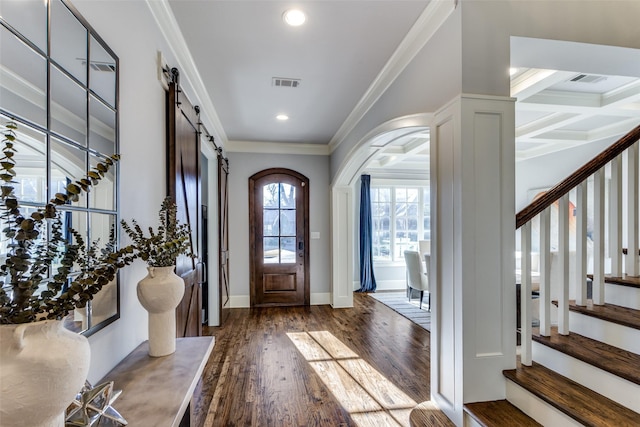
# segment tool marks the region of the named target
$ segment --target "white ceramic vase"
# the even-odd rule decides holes
[[[37,322],[14,325],[0,325],[0,426],[56,427],[64,427],[66,409],[83,386],[89,370],[90,356],[90,347],[86,337],[66,330],[61,320],[45,320]]]
[[[149,313],[148,327],[149,335],[149,355],[155,357],[165,356],[174,353],[176,348],[176,320],[175,309],[182,299],[185,290],[183,279],[174,273],[174,266],[168,267],[147,267],[148,275],[137,284],[137,295],[142,305]]]

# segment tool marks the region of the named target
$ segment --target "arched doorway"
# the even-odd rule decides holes
[[[434,116],[430,112],[402,117],[385,122],[368,133],[359,141],[341,163],[339,168],[333,179],[331,187],[331,220],[332,238],[331,242],[332,264],[332,274],[331,305],[336,308],[353,306],[353,292],[357,259],[357,233],[355,228],[357,211],[354,195],[358,193],[355,188],[360,175],[367,166],[375,157],[378,152],[386,150],[391,142],[398,138],[421,132],[430,127]]]

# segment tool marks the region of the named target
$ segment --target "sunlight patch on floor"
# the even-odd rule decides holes
[[[353,421],[360,427],[375,426],[409,426],[410,411],[418,404],[328,331],[306,332],[286,333],[303,356],[340,403],[350,414]]]

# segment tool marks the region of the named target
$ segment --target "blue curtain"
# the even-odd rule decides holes
[[[372,218],[371,207],[370,184],[370,175],[361,175],[361,182],[360,207],[360,277],[361,288],[356,292],[375,292],[376,288],[376,282],[373,269],[372,236]]]

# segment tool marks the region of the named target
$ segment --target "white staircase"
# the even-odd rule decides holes
[[[640,318],[639,189],[639,126],[571,176],[518,214],[516,221],[521,234],[521,301],[520,360],[518,369],[504,372],[507,379],[507,400],[540,424],[547,426],[583,425],[594,426],[640,426]],[[532,271],[531,258],[540,260],[538,271]],[[535,312],[532,297],[539,294],[539,307]],[[540,328],[531,327],[535,318]]]

